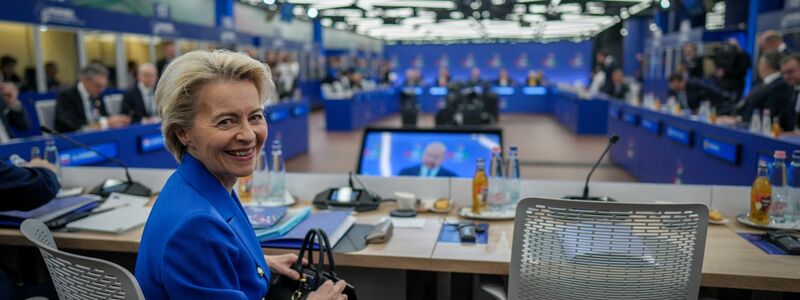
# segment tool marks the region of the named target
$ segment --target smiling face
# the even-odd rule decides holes
[[[205,85],[199,93],[197,112],[192,127],[186,130],[178,130],[177,135],[182,144],[186,145],[189,153],[204,164],[208,171],[218,179],[230,191],[238,177],[248,176],[253,172],[256,160],[262,148],[267,136],[267,126],[263,113],[263,107],[260,101],[255,85],[249,81],[224,81]]]

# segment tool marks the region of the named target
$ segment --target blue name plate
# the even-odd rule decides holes
[[[269,112],[268,117],[270,122],[276,123],[286,119],[289,117],[289,111],[284,109],[279,109],[281,110],[277,110]]]
[[[642,128],[643,128],[648,131],[657,135],[659,135],[661,130],[661,124],[659,121],[642,118],[640,123],[641,123]]]
[[[691,147],[691,140],[692,131],[679,128],[670,125],[666,125],[666,136],[671,140],[677,143],[685,145]]]
[[[523,94],[526,95],[543,95],[547,94],[547,88],[545,87],[524,87],[523,90]]]
[[[61,166],[86,166],[108,161],[107,159],[90,150],[82,148],[76,148],[62,151],[59,155]],[[110,142],[90,145],[89,146],[93,149],[107,156],[114,158],[118,157],[118,146],[116,142]]]
[[[164,141],[164,136],[160,133],[155,133],[153,134],[140,135],[139,140],[139,148],[141,153],[145,153],[160,150],[165,150]]]
[[[611,108],[609,110],[609,116],[613,118],[614,119],[619,120],[621,117],[621,112],[619,109]]]
[[[429,90],[430,95],[439,96],[447,95],[448,93],[448,89],[445,87],[430,87]]]
[[[739,144],[731,143],[722,141],[718,139],[709,137],[704,137],[702,140],[702,148],[705,153],[711,156],[733,164],[739,164]]]
[[[407,93],[412,93],[416,95],[420,95],[423,93],[423,89],[419,87],[406,87],[402,89]]]
[[[302,106],[298,106],[293,108],[292,111],[292,116],[297,117],[307,115],[308,111],[308,107],[304,105]]]
[[[503,87],[497,86],[499,87],[493,87],[492,90],[495,93],[499,95],[506,96],[510,95],[514,95],[515,92],[513,87]]]
[[[636,126],[638,122],[638,116],[634,114],[625,112],[623,115],[623,119],[625,122],[630,124]]]

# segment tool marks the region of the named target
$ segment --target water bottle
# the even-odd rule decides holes
[[[253,199],[258,205],[268,205],[269,203],[270,190],[269,171],[268,163],[269,159],[266,149],[262,149],[259,155],[252,177],[251,191]]]
[[[785,215],[788,199],[788,193],[786,181],[786,171],[785,162],[786,154],[784,151],[776,150],[773,156],[774,160],[770,169],[769,180],[772,187],[772,192],[771,203],[769,213],[770,219],[770,223],[775,224],[781,224],[786,222]]]
[[[761,114],[758,110],[754,110],[751,118],[750,125],[750,132],[753,133],[757,133],[755,134],[761,133]]]
[[[508,202],[508,206],[507,210],[515,211],[517,203],[521,200],[519,163],[518,158],[518,148],[515,146],[511,146],[509,149],[509,154],[507,170],[507,180]]]
[[[61,178],[61,174],[60,161],[59,153],[54,140],[48,139],[46,142],[44,153],[44,159],[55,166],[57,171],[56,174],[59,179]]]
[[[785,218],[789,221],[795,222],[800,221],[800,150],[794,150],[791,163],[788,170],[788,191],[787,206],[784,212]]]
[[[278,205],[285,202],[285,165],[282,153],[282,146],[280,140],[275,140],[272,145],[271,162],[269,173],[269,202],[274,205]]]
[[[492,159],[490,163],[490,170],[488,194],[488,198],[489,210],[496,212],[503,211],[505,208],[507,196],[506,195],[506,190],[504,174],[504,164],[500,148],[495,147],[492,152]]]
[[[772,125],[771,120],[772,122],[771,114],[769,109],[764,109],[762,114],[761,121],[762,122],[760,131],[762,135],[771,136],[772,134]]]

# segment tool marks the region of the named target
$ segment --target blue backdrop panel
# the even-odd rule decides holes
[[[779,140],[759,135],[755,135],[743,130],[717,126],[683,117],[636,107],[621,103],[611,102],[609,107],[608,132],[620,135],[620,142],[610,150],[610,158],[617,164],[628,171],[642,182],[666,183],[675,182],[697,184],[751,185],[756,173],[757,162],[760,157],[769,157],[774,150],[784,150],[789,153],[800,148],[800,141],[784,138]],[[634,123],[626,121],[625,115],[636,117],[640,122]]]
[[[552,112],[557,121],[568,128],[575,134],[584,135],[606,134],[607,130],[608,101],[603,99],[597,99],[585,100],[570,92],[553,89],[551,98],[552,104]]]
[[[548,79],[555,82],[587,84],[592,63],[591,49],[592,45],[591,41],[587,41],[575,43],[567,41],[547,43],[510,43],[431,45],[389,45],[384,48],[384,53],[393,63],[398,72],[400,83],[404,80],[405,74],[404,70],[411,68],[417,68],[421,70],[423,78],[426,84],[431,84],[435,79],[440,67],[447,67],[453,80],[464,80],[468,77],[472,67],[479,67],[482,71],[482,77],[486,80],[496,80],[500,68],[506,68],[513,79],[518,82],[523,82],[527,77],[528,70],[541,70]]]
[[[364,127],[376,121],[386,117],[399,111],[399,102],[398,95],[392,90],[385,90],[381,91],[366,92],[354,94],[351,99],[339,100],[324,100],[326,127],[327,131],[350,131]]]

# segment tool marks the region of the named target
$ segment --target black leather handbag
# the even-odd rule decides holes
[[[283,276],[278,277],[268,289],[268,294],[266,298],[272,300],[301,300],[306,299],[311,292],[313,292],[327,280],[330,280],[335,283],[341,280],[337,274],[331,245],[326,233],[322,229],[316,228],[310,230],[306,235],[301,247],[298,259],[292,267],[301,275],[301,280],[293,280],[287,277]],[[357,296],[355,290],[352,285],[348,284],[342,294],[347,295],[347,300],[357,300]],[[315,264],[314,261],[314,244],[315,240],[319,247],[318,254],[319,261]],[[304,266],[302,263],[304,257],[308,259],[308,264]],[[328,260],[326,269],[325,256]]]

